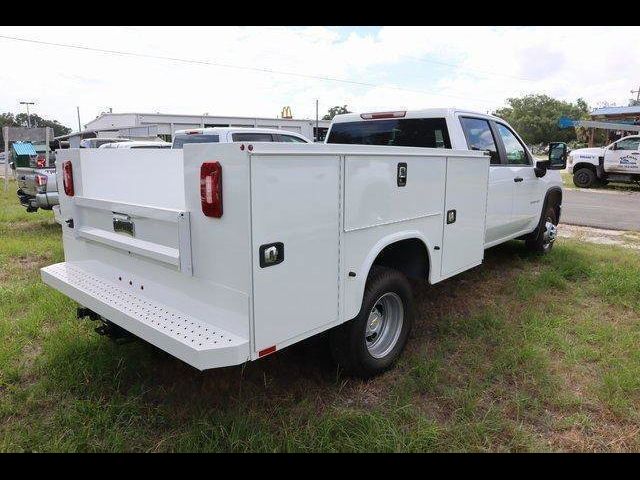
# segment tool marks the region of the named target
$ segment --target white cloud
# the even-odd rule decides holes
[[[422,108],[432,106],[456,106],[484,111],[501,106],[507,97],[540,92],[568,100],[584,97],[592,106],[604,100],[624,105],[639,81],[640,61],[627,48],[640,42],[640,29],[615,27],[507,27],[385,27],[376,31],[322,27],[2,27],[1,34],[53,42],[283,71],[297,74],[339,78],[380,85],[376,88],[247,70],[114,55],[0,39],[0,50],[5,66],[0,72],[0,111],[21,111],[20,100],[36,100],[35,112],[77,127],[75,108],[80,105],[83,124],[111,106],[116,111],[130,111],[234,115],[276,116],[284,105],[290,105],[296,117],[314,117],[315,98],[320,98],[321,114],[333,105],[343,104],[360,111],[394,108]],[[381,88],[392,86],[425,92]]]

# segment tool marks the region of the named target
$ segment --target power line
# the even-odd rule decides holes
[[[269,69],[268,68],[254,67],[201,60],[188,59],[159,55],[98,48],[81,45],[58,43],[4,35],[0,35],[0,39],[79,50],[96,52],[106,54],[162,60],[182,63],[202,65],[241,70],[290,76],[362,86],[377,88],[382,88],[447,97],[478,101],[488,104],[496,103],[496,100],[490,100],[415,89],[390,85],[381,85],[368,82],[364,82],[333,77],[307,74]]]
[[[518,76],[498,73],[477,69],[462,66],[462,65],[445,62],[437,60],[423,58],[402,54],[396,54],[399,57],[423,63],[430,63],[442,66],[459,69],[463,69],[467,72],[476,72],[495,77],[501,77],[524,81],[533,82],[537,80]],[[312,39],[319,40],[319,38],[311,35],[304,31],[300,30],[293,30],[296,34],[304,36]],[[285,32],[288,30],[271,27],[262,27],[264,28],[280,32]],[[475,74],[473,75],[478,78],[491,79],[487,77]]]

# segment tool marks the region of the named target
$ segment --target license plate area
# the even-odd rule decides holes
[[[135,237],[135,224],[131,219],[129,215],[117,212],[113,212],[113,228],[114,232],[118,232],[130,235],[131,237]]]

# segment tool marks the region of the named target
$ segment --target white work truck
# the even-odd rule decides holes
[[[412,296],[407,276],[436,283],[480,264],[487,244],[488,220],[494,213],[486,203],[499,201],[500,214],[513,229],[501,239],[527,234],[541,252],[551,248],[555,226],[546,221],[548,211],[559,211],[559,199],[536,187],[537,222],[513,221],[512,216],[532,217],[533,193],[527,197],[525,213],[516,193],[506,188],[519,183],[510,178],[496,182],[488,153],[467,148],[416,148],[397,146],[248,142],[234,143],[198,143],[171,150],[60,150],[57,162],[65,262],[42,268],[42,280],[82,304],[77,315],[101,321],[101,332],[116,335],[126,331],[153,344],[198,369],[235,365],[267,355],[327,329],[335,358],[348,373],[368,378],[390,367],[403,350],[412,325]],[[556,165],[539,163],[537,181],[544,182]],[[441,131],[449,143],[457,134]],[[494,220],[494,237],[500,228]]]
[[[640,181],[640,135],[625,136],[605,147],[587,148],[572,150],[568,156],[567,169],[573,176],[573,181],[576,186],[584,188],[607,184],[609,181],[629,183],[636,183]]]

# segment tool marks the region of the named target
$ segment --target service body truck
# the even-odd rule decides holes
[[[640,135],[625,136],[605,147],[586,148],[573,150],[569,154],[567,165],[568,172],[572,174],[574,184],[579,187],[584,188],[605,184],[611,181],[615,182],[634,183],[640,182]]]
[[[57,171],[61,187],[60,206],[65,262],[42,268],[42,280],[82,304],[78,314],[101,321],[103,333],[126,330],[199,369],[241,364],[272,353],[328,329],[334,357],[346,371],[365,378],[389,369],[404,347],[412,325],[412,296],[407,276],[436,283],[480,264],[484,256],[490,177],[490,154],[466,149],[383,146],[243,142],[187,144],[181,149],[142,151],[68,149],[58,154]],[[549,225],[541,221],[529,233],[550,247]],[[544,218],[541,198],[538,216]]]

